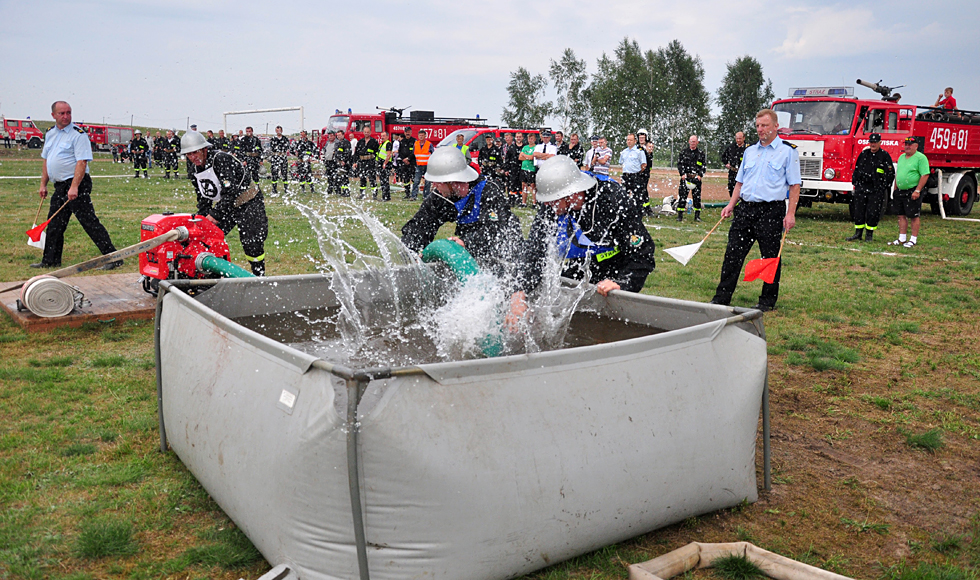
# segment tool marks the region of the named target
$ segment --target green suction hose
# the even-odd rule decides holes
[[[447,239],[435,240],[426,246],[421,255],[424,262],[442,261],[452,270],[462,284],[470,277],[479,273],[479,268],[475,261],[466,249],[457,243]]]
[[[465,283],[469,278],[479,273],[479,268],[475,261],[466,249],[455,242],[445,239],[434,241],[425,247],[421,255],[423,262],[442,261],[451,269],[461,283]],[[503,350],[502,337],[500,333],[484,336],[480,343],[483,354],[489,358],[499,356]]]
[[[235,264],[207,253],[203,253],[198,256],[195,266],[199,270],[218,274],[224,278],[243,278],[254,277],[254,274]]]

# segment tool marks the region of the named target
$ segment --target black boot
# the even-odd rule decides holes
[[[865,232],[865,236],[864,241],[867,242],[871,242],[873,239],[873,232],[872,230],[868,230]]]
[[[865,228],[855,228],[855,233],[851,236],[845,239],[847,241],[854,241],[861,240]]]
[[[265,272],[264,259],[259,261],[251,261],[250,265],[252,272],[255,276],[264,276]]]
[[[682,211],[678,211],[677,214],[677,218],[676,218],[678,222],[682,222],[683,220],[684,212]]]
[[[694,221],[697,222],[702,222],[700,215],[701,211],[699,210],[695,210],[694,217]]]

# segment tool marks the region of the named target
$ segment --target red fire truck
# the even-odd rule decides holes
[[[852,190],[851,178],[857,157],[866,146],[870,133],[880,133],[882,146],[896,162],[902,153],[905,138],[912,135],[919,143],[918,150],[926,155],[932,171],[923,200],[931,204],[933,213],[939,213],[941,198],[946,214],[965,216],[969,214],[977,198],[977,173],[980,168],[980,112],[955,111],[897,103],[891,98],[892,89],[876,83],[869,83],[860,80],[856,82],[882,94],[882,100],[860,99],[854,96],[854,87],[829,87],[790,89],[790,98],[775,101],[772,107],[780,118],[780,137],[795,144],[799,153],[802,178],[800,205],[808,208],[813,202],[850,203]]]
[[[3,116],[2,121],[3,133],[9,137],[11,141],[16,142],[23,140],[24,144],[29,148],[41,148],[43,145],[44,133],[38,129],[30,119],[10,119]]]
[[[109,151],[114,147],[126,146],[133,139],[133,128],[129,127],[114,126],[86,123],[78,123],[78,126],[84,129],[88,134],[94,151]]]
[[[486,121],[479,118],[435,118],[433,111],[410,111],[408,117],[403,116],[404,109],[393,108],[386,110],[378,109],[384,112],[371,114],[344,112],[339,111],[330,117],[328,124],[321,132],[317,145],[321,148],[325,145],[327,133],[343,130],[348,140],[363,137],[364,127],[370,127],[374,135],[386,130],[389,134],[401,133],[408,128],[412,128],[413,136],[417,136],[417,131],[424,128],[427,132],[427,140],[436,145],[450,133],[459,129],[472,128],[482,128],[486,126]]]

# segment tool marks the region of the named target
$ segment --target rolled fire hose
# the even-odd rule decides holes
[[[23,286],[20,293],[20,303],[37,316],[48,318],[65,316],[81,304],[84,296],[78,289],[50,275],[42,275],[31,278]]]
[[[450,240],[444,239],[434,241],[426,246],[421,255],[423,262],[442,261],[451,269],[461,283],[465,283],[469,278],[479,273],[479,267],[468,251],[460,245]],[[503,349],[502,338],[500,333],[486,335],[480,342],[481,350],[486,357],[492,358],[500,355]]]
[[[186,227],[180,226],[158,236],[110,253],[70,266],[50,272],[45,275],[57,278],[62,278],[86,271],[102,267],[106,265],[147,251],[169,241],[183,241],[189,238],[189,233]],[[23,287],[19,283],[0,289],[0,294]]]

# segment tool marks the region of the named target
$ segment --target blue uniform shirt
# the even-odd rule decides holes
[[[762,146],[761,142],[748,147],[743,156],[743,160],[735,180],[742,184],[739,198],[748,202],[764,202],[787,200],[790,186],[802,184],[798,152],[777,136],[768,146]]]
[[[641,171],[642,164],[646,163],[646,153],[635,146],[623,150],[620,155],[620,163],[622,166],[623,173],[637,173]]]
[[[55,126],[47,132],[41,155],[46,161],[48,175],[50,180],[57,182],[70,180],[73,178],[77,161],[91,161],[93,158],[90,141],[87,134],[73,123],[60,130]],[[86,174],[89,169],[86,165]]]

